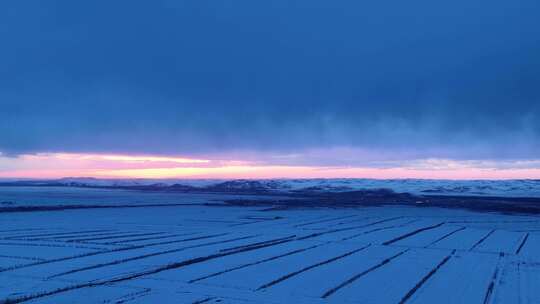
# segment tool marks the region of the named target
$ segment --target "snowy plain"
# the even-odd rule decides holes
[[[520,197],[540,197],[540,180],[527,179],[517,180],[452,180],[418,179],[360,179],[356,178],[310,179],[275,179],[241,180],[205,179],[108,179],[85,178],[65,178],[53,180],[0,180],[0,185],[11,182],[37,186],[49,185],[84,187],[122,187],[127,189],[143,186],[151,186],[157,189],[165,189],[172,186],[184,186],[202,190],[210,188],[214,191],[214,188],[236,190],[247,190],[251,189],[285,193],[301,191],[313,192],[318,191],[339,192],[372,189],[388,189],[398,192],[403,192],[415,194],[460,195]]]
[[[30,187],[0,187],[0,201],[13,201],[17,204],[78,204],[92,202],[110,203],[159,204],[154,206],[0,213],[0,303],[331,303],[540,303],[540,216],[528,214],[507,214],[427,207],[393,206],[346,208],[311,208],[277,209],[251,206],[241,207],[219,203],[231,197],[256,197],[227,194],[161,193],[113,189]]]

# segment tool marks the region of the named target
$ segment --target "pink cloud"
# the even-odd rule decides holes
[[[0,156],[0,177],[11,178],[57,178],[69,176],[83,176],[109,178],[381,178],[462,179],[515,179],[540,178],[540,162],[535,161],[500,164],[496,162],[442,160],[440,159],[427,159],[401,163],[386,163],[380,167],[354,166],[317,166],[307,165],[297,166],[290,164],[272,164],[238,160],[216,160],[201,158],[169,157],[142,155],[77,154],[63,153],[51,153],[49,154],[23,155],[13,158]]]

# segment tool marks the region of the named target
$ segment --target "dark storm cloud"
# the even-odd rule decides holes
[[[538,158],[540,149],[540,7],[538,0],[368,1],[277,0],[273,1],[8,1],[0,3],[0,151],[13,154],[46,151],[194,154],[234,150],[250,150],[287,152],[343,146],[390,153],[408,158],[423,157],[480,158]]]

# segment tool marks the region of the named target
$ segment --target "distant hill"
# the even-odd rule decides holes
[[[364,190],[388,189],[398,193],[405,193],[429,195],[499,196],[516,197],[540,197],[540,180],[435,180],[413,179],[246,179],[228,180],[206,179],[100,179],[84,177],[80,178],[65,178],[53,180],[10,180],[0,181],[0,186],[78,187],[134,189],[138,190],[159,191],[202,192],[280,193],[309,193],[332,192],[344,192]]]

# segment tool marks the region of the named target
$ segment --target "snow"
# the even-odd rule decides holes
[[[326,264],[303,273],[288,280],[284,283],[265,291],[268,294],[277,298],[282,297],[284,300],[293,298],[304,297],[316,299],[321,298],[323,291],[327,291],[346,281],[353,276],[394,255],[401,251],[401,249],[378,246],[371,246],[354,254],[335,261],[334,263]]]
[[[411,298],[411,303],[419,304],[422,303],[428,304],[433,303],[435,298],[437,303],[459,304],[478,303],[483,303],[487,289],[498,259],[496,255],[473,253],[457,253],[454,257],[449,260],[447,267],[443,267],[433,278],[426,283],[425,287],[418,292],[415,297]],[[462,283],[467,281],[467,285]]]
[[[488,252],[497,253],[502,252],[508,254],[516,252],[521,241],[525,234],[524,232],[516,232],[500,230],[496,230],[483,242],[474,250],[481,252]]]
[[[519,254],[521,258],[531,261],[536,261],[540,259],[540,230],[534,233],[530,233],[527,239],[527,240]]]
[[[539,263],[524,263],[517,259],[511,259],[504,269],[500,280],[497,285],[497,288],[494,290],[493,303],[498,303],[502,304],[509,303],[540,303],[540,293],[538,289],[540,278],[540,267]]]
[[[255,198],[255,196],[249,195],[198,193],[158,192],[120,189],[111,189],[68,187],[56,187],[18,186],[12,187],[0,186],[0,207],[26,206],[37,205],[73,205],[77,204],[86,205],[131,204],[200,204],[221,202],[225,199],[244,199]],[[256,199],[264,199],[266,196],[258,195]],[[9,201],[10,204],[1,204]]]
[[[241,180],[197,179],[107,179],[85,178],[65,178],[57,180],[31,181],[22,179],[20,183],[26,185],[61,185],[71,187],[126,187],[151,186],[157,189],[165,189],[170,186],[179,185],[203,189],[210,187],[219,187],[223,190],[262,190],[280,192],[309,191],[313,192],[326,191],[338,192],[371,189],[389,189],[399,192],[405,192],[417,194],[460,195],[497,196],[520,197],[540,197],[540,180],[444,180],[414,179],[356,179],[352,178],[338,179],[275,179]]]
[[[328,298],[333,301],[339,303],[351,302],[371,304],[382,303],[398,303],[414,285],[442,259],[449,253],[445,251],[439,251],[411,249],[388,264],[371,272],[350,284],[337,291]],[[365,269],[357,269],[359,273]]]
[[[452,235],[442,240],[431,246],[431,248],[448,249],[455,249],[467,251],[468,250],[472,250],[474,247],[480,240],[491,232],[491,230],[483,229],[469,228],[465,226],[466,229],[459,231]]]
[[[532,215],[514,215],[428,207],[390,206],[341,209],[315,208],[283,210],[258,207],[208,206],[197,204],[188,204],[179,206],[87,209],[52,211],[0,213],[0,303],[14,301],[35,303],[289,303],[540,303],[540,217]],[[125,201],[141,199],[131,190],[80,189],[75,191],[78,196],[93,195],[87,200],[115,197]],[[210,199],[198,194],[181,194],[185,202]],[[48,203],[65,194],[65,188],[47,189],[54,193]],[[47,194],[29,191],[28,197],[47,199]],[[213,194],[211,200],[227,199],[229,195]]]

